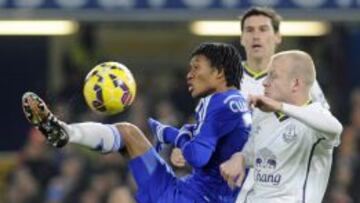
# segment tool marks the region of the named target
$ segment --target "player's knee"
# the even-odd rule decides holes
[[[132,124],[128,122],[119,122],[121,123],[116,123],[115,125],[116,127],[122,135],[133,135],[139,132],[139,131],[138,127],[133,124]]]

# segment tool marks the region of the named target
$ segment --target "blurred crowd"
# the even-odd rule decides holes
[[[334,172],[332,176],[333,181],[330,186],[331,190],[331,196],[335,203],[360,203],[360,88],[358,87],[353,90],[350,96],[350,116],[348,124],[345,125],[344,130],[342,134],[341,140],[341,144],[337,151],[335,159],[335,163],[333,169]]]

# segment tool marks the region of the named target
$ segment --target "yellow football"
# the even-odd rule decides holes
[[[134,79],[133,75],[129,69],[124,65],[120,63],[116,62],[106,62],[98,65],[93,68],[86,76],[83,90],[83,94],[85,98],[87,104],[92,110],[109,115],[112,115],[123,112],[126,109],[132,104],[135,98],[136,94],[136,83]]]

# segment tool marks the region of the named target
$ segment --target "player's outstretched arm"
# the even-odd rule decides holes
[[[285,113],[285,114],[294,118],[317,130],[318,130],[330,136],[335,136],[340,134],[342,130],[342,126],[340,122],[327,110],[320,105],[297,106],[285,103],[282,103],[265,96],[260,95],[258,96],[253,96],[253,95],[249,97],[250,99],[250,105],[257,107],[261,110],[265,112],[276,112],[276,111]]]
[[[316,106],[302,106],[302,107],[284,103],[282,107],[281,111],[290,116],[304,123],[309,126],[318,130],[325,133],[326,134],[334,136],[339,135],[342,131],[343,128],[341,123],[327,110],[321,107],[320,105]]]

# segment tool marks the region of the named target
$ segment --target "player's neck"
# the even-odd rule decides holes
[[[299,106],[303,106],[307,104],[310,100],[310,96],[307,94],[297,94],[292,96],[292,101],[290,102],[294,105]]]
[[[215,90],[215,92],[223,92],[227,91],[231,89],[236,89],[236,87],[234,86],[228,86],[225,84],[223,85],[218,86]]]
[[[270,58],[260,58],[262,59],[249,58],[246,62],[248,68],[252,70],[254,72],[259,73],[265,71],[267,67],[270,60]]]

